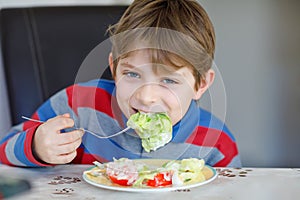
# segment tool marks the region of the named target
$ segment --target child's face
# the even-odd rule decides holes
[[[128,56],[119,60],[115,76],[116,88],[116,96],[118,104],[120,108],[127,118],[138,111],[155,113],[156,112],[165,112],[170,116],[173,125],[180,121],[187,111],[192,100],[200,98],[200,97],[204,91],[196,91],[194,88],[195,80],[191,69],[185,66],[179,69],[176,69],[166,64],[151,63],[151,56],[147,50],[138,50]],[[110,59],[110,65],[112,69],[112,62]]]

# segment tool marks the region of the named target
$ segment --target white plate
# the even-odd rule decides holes
[[[182,190],[196,187],[207,184],[214,180],[217,176],[217,172],[216,171],[213,167],[206,165],[203,169],[203,174],[205,175],[206,179],[207,180],[203,181],[197,183],[179,186],[158,187],[154,187],[140,188],[129,186],[123,186],[116,184],[113,183],[109,180],[103,176],[103,180],[97,180],[97,183],[96,181],[91,179],[87,176],[85,172],[89,171],[94,168],[91,168],[83,172],[83,179],[88,183],[94,186],[106,189],[118,191],[137,192],[162,192],[178,190]],[[148,159],[143,159],[141,160],[137,160],[135,161],[140,161],[146,164],[159,167],[160,166],[164,163],[166,162],[166,160]]]

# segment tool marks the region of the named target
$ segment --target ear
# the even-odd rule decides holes
[[[210,69],[209,69],[205,76],[205,79],[203,80],[201,80],[200,86],[197,91],[196,91],[193,99],[196,100],[200,99],[201,97],[205,92],[212,84],[214,80],[215,76],[215,74],[214,70]]]
[[[110,52],[108,59],[110,70],[112,74],[113,78],[114,77],[113,70],[114,67],[113,60],[112,52]]]

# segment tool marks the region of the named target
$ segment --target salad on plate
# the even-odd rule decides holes
[[[113,186],[139,188],[152,188],[175,187],[190,185],[203,182],[207,180],[207,178],[211,178],[211,170],[208,176],[209,169],[205,167],[205,163],[203,159],[192,158],[179,160],[171,160],[160,162],[161,164],[155,163],[155,160],[148,159],[140,160],[133,160],[126,158],[121,158],[116,160],[115,158],[113,162],[104,163],[94,162],[95,166],[91,169],[84,172],[84,176],[88,179],[96,183]]]

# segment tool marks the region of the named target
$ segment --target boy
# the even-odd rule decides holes
[[[213,82],[214,78],[214,72],[211,67],[213,61],[215,45],[215,39],[213,27],[205,11],[196,1],[186,0],[136,0],[128,8],[118,23],[110,28],[112,47],[112,52],[109,57],[109,63],[114,81],[102,80],[96,80],[71,86],[61,91],[52,97],[39,108],[33,117],[45,123],[40,123],[29,121],[14,127],[11,132],[0,142],[0,162],[10,165],[19,166],[47,166],[55,164],[76,163],[84,163],[91,164],[95,159],[103,162],[122,157],[133,158],[152,158],[179,159],[193,157],[204,158],[207,164],[214,166],[241,166],[236,144],[233,137],[225,125],[208,112],[197,107],[197,101]],[[82,130],[89,130],[104,135],[109,135],[117,132],[126,126],[127,119],[136,112],[156,113],[161,112],[167,113],[170,117],[173,126],[172,141],[155,151],[145,152],[141,145],[141,140],[132,130],[108,139],[100,139]],[[83,129],[71,129],[75,126]]]

